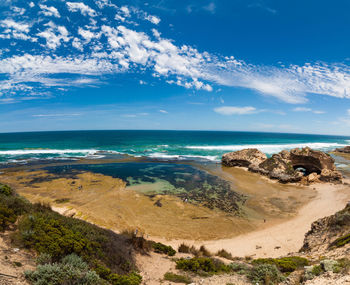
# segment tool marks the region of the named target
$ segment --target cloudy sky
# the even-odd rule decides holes
[[[108,129],[160,129],[229,130],[336,134],[350,135],[350,31],[350,1],[315,1],[211,0],[166,0],[148,1],[90,0],[72,1],[52,0],[31,1],[0,0],[0,132],[47,130]]]

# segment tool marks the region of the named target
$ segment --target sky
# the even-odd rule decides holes
[[[271,1],[263,0],[151,0],[147,1],[129,0],[46,0],[32,1],[0,0],[0,132],[64,130],[130,129],[219,130],[305,133],[320,134],[350,135],[350,31],[350,1],[300,0]]]

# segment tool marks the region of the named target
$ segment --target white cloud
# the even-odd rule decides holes
[[[301,107],[297,107],[293,109],[293,111],[298,112],[310,112],[313,110],[311,108]]]
[[[148,15],[144,18],[147,20],[156,25],[158,25],[160,22],[161,21],[159,17],[152,15]]]
[[[7,57],[3,55],[0,61],[0,72],[10,78],[6,81],[14,91],[16,85],[25,85],[29,82],[37,82],[47,87],[57,83],[66,84],[64,79],[60,81],[52,78],[54,74],[59,74],[63,69],[67,74],[93,75],[100,78],[106,74],[116,74],[122,72],[143,72],[148,71],[155,77],[163,78],[170,84],[174,84],[196,90],[212,91],[215,85],[246,88],[253,90],[265,96],[270,96],[289,103],[306,103],[308,95],[317,94],[343,98],[350,98],[350,66],[338,64],[327,65],[323,63],[283,66],[270,66],[249,64],[233,57],[225,57],[200,51],[188,45],[178,45],[175,41],[162,37],[156,29],[142,31],[142,27],[133,21],[139,19],[143,20],[150,15],[143,11],[125,6],[119,8],[108,0],[98,0],[97,6],[101,9],[113,9],[102,17],[94,17],[102,14],[98,10],[94,10],[82,2],[66,2],[69,11],[76,12],[95,18],[93,23],[88,19],[89,25],[77,25],[70,20],[68,15],[69,25],[39,22],[32,27],[31,22],[24,22],[25,17],[21,17],[21,21],[10,19],[0,21],[0,25],[3,30],[0,35],[0,39],[16,39],[35,41],[34,33],[47,41],[45,47],[40,40],[27,54],[23,54],[23,50],[17,49]],[[115,13],[125,20],[122,26],[114,20]],[[316,114],[323,112],[319,110],[310,110]],[[102,37],[107,40],[94,40]],[[48,6],[42,5],[47,11]],[[38,56],[43,53],[47,56]],[[203,10],[203,5],[198,8]],[[84,56],[79,52],[84,51]],[[18,42],[14,40],[13,45]],[[64,47],[64,50],[57,47]]]
[[[314,110],[310,108],[304,107],[297,107],[292,110],[295,112],[311,112],[315,114],[323,114],[326,112],[319,110]]]
[[[97,15],[96,11],[91,8],[87,5],[81,2],[67,2],[66,5],[68,6],[68,10],[72,12],[75,12],[80,11],[81,14],[85,16],[90,15],[88,16],[93,17],[97,16]]]
[[[55,49],[61,45],[61,41],[66,42],[70,41],[70,37],[67,35],[69,34],[67,30],[64,26],[58,26],[53,23],[54,22],[50,22],[46,25],[50,27],[46,29],[46,30],[37,34],[37,36],[41,37],[46,39],[46,46],[51,49]]]
[[[10,19],[5,19],[7,20],[3,20],[0,22],[2,27],[4,27],[15,30],[20,32],[27,33],[29,32],[30,25],[26,23],[16,22],[14,20]]]
[[[159,110],[160,114],[161,113],[167,114],[168,112],[165,110]]]
[[[60,18],[60,15],[57,9],[58,8],[56,8],[52,6],[49,7],[45,5],[41,4],[39,4],[40,8],[42,9],[42,13],[46,16],[53,16],[59,18]]]
[[[30,8],[32,8],[36,5],[32,2],[30,2],[29,5]]]
[[[209,4],[203,7],[203,9],[211,13],[215,13],[216,7],[215,3],[214,2],[210,2]]]
[[[79,116],[82,114],[76,113],[67,114],[61,113],[63,114],[36,114],[31,116],[36,117],[66,117],[75,116]]]
[[[256,113],[257,111],[255,107],[248,106],[244,107],[230,106],[222,106],[224,107],[219,107],[214,109],[215,112],[220,114],[223,115],[243,115]]]
[[[87,43],[91,41],[91,40],[95,38],[99,38],[101,34],[92,32],[90,30],[86,30],[79,27],[78,31],[79,35],[80,35],[84,38]]]

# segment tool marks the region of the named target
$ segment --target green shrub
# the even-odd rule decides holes
[[[171,246],[168,246],[158,242],[159,243],[153,243],[152,246],[155,252],[158,253],[163,253],[168,255],[169,256],[173,256],[177,253],[176,252]]]
[[[3,231],[7,229],[11,224],[15,223],[17,219],[17,215],[15,214],[13,210],[5,206],[1,205],[0,206],[0,231]]]
[[[250,272],[251,268],[251,267],[244,263],[232,263],[229,265],[232,271],[237,273],[241,275],[246,275]]]
[[[73,229],[66,224],[50,215],[39,213],[32,213],[34,214],[29,214],[22,218],[19,223],[19,230],[22,243],[29,248],[34,248],[37,252],[50,254],[55,261],[71,253],[75,253],[79,255],[83,255],[87,256],[92,255],[94,250],[100,251],[100,246],[96,243],[94,243],[89,240],[80,232]]]
[[[194,257],[196,258],[186,259],[182,258],[177,260],[176,263],[176,268],[181,270],[194,272],[195,273],[199,273],[203,272],[211,274],[215,274],[225,272],[229,272],[231,271],[231,267],[218,260],[210,258],[204,257]]]
[[[192,281],[188,276],[180,275],[169,272],[168,272],[164,274],[164,280],[170,281],[176,283],[181,283],[188,284],[192,283]]]
[[[330,244],[331,249],[332,247],[341,247],[349,243],[350,243],[350,233],[347,234],[337,239]]]
[[[308,265],[309,263],[307,259],[302,257],[296,256],[290,256],[292,257],[274,258],[261,258],[253,260],[252,263],[253,265],[266,264],[275,265],[280,271],[289,273],[294,271],[299,268],[303,268],[303,267]]]
[[[24,199],[16,195],[10,187],[6,185],[0,184],[0,231],[6,230],[9,226],[17,221],[18,216],[24,213],[30,211],[31,207],[30,203]]]
[[[41,265],[45,264],[52,263],[52,259],[51,255],[46,253],[43,253],[41,254],[37,257],[36,262],[37,265]]]
[[[51,263],[40,265],[39,264],[35,271],[25,271],[25,277],[34,285],[42,285],[46,284],[55,285],[67,284],[74,285],[89,285],[102,284],[100,278],[94,271],[90,271],[88,265],[78,256],[74,254],[64,257],[60,263]]]
[[[285,279],[284,277],[275,265],[269,264],[260,264],[258,265],[253,267],[248,274],[248,278],[252,281],[253,284],[263,284],[268,285],[277,284]]]
[[[0,194],[3,195],[8,196],[12,196],[14,193],[12,189],[7,185],[3,184],[0,184]]]
[[[313,265],[311,272],[314,276],[318,276],[322,274],[324,272],[321,265],[315,265],[314,267]]]
[[[120,275],[112,273],[109,277],[108,280],[112,285],[138,285],[141,283],[142,279],[142,278],[139,274],[135,273],[131,273],[127,275]]]

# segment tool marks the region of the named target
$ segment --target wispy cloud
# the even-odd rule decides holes
[[[68,117],[77,116],[81,116],[81,114],[77,113],[70,113],[64,114],[66,113],[63,113],[59,114],[36,114],[31,116],[34,117]]]
[[[165,110],[159,110],[160,114],[161,113],[167,114],[169,112]]]
[[[314,110],[310,108],[304,107],[297,107],[292,110],[295,112],[311,112],[315,114],[323,114],[326,112],[324,111],[318,110]]]
[[[255,8],[260,9],[269,13],[273,14],[277,14],[277,10],[270,7],[263,3],[259,2],[254,2],[256,3],[253,3],[249,5],[248,4],[248,8]]]
[[[222,106],[224,107],[219,107],[214,109],[215,112],[220,114],[223,115],[242,115],[253,114],[257,112],[257,110],[255,107],[249,106],[244,107],[230,106]]]

